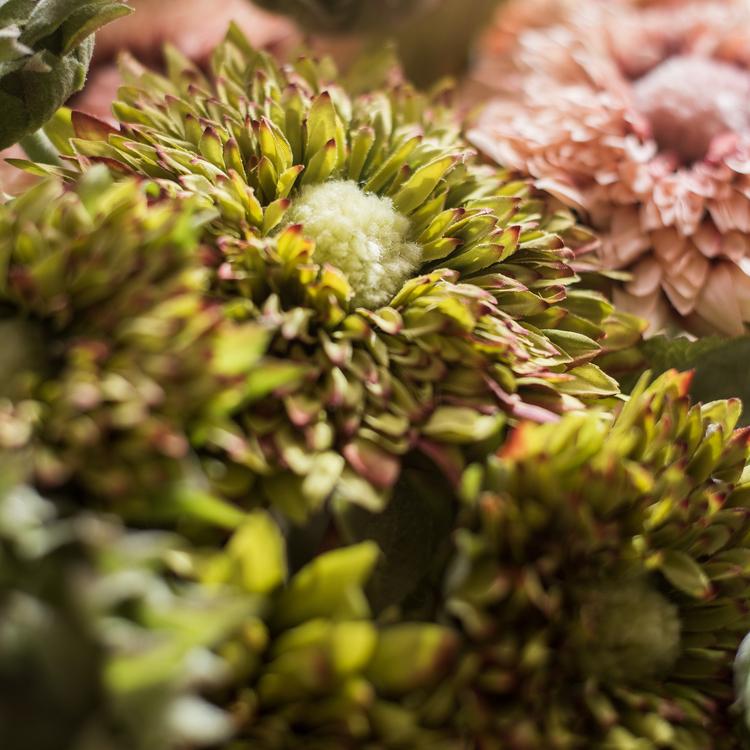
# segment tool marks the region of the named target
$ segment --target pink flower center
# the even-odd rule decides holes
[[[727,63],[705,57],[682,55],[669,58],[634,83],[635,102],[639,110],[649,121],[653,135],[661,150],[675,153],[683,163],[688,164],[705,158],[714,139],[728,133],[742,133],[750,130],[750,73]]]

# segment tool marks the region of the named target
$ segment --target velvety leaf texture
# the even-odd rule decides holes
[[[39,129],[69,97],[83,87],[93,51],[93,33],[104,24],[130,12],[126,4],[112,0],[11,0],[0,5],[0,105],[3,115],[0,125],[0,149],[7,147]]]

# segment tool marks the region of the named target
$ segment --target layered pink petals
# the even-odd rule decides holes
[[[650,3],[645,11],[626,1],[583,0],[567,13],[564,22],[541,31],[532,28],[518,33],[511,44],[502,32],[498,37],[511,46],[512,71],[496,79],[495,98],[478,116],[468,135],[472,143],[495,161],[533,175],[542,187],[581,212],[602,235],[601,256],[606,267],[631,271],[633,279],[616,293],[627,308],[650,317],[653,331],[675,319],[684,328],[739,334],[750,319],[747,291],[750,283],[743,260],[750,257],[750,8],[745,2]],[[719,305],[720,295],[735,295]]]

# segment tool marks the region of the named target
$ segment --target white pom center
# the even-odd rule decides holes
[[[387,305],[404,283],[420,266],[422,250],[418,243],[409,241],[410,221],[398,212],[389,198],[366,193],[354,181],[332,181],[304,187],[287,214],[289,222],[303,225],[305,235],[316,242],[314,258],[320,264],[327,263],[333,265],[345,274],[353,291],[353,305],[374,309]]]

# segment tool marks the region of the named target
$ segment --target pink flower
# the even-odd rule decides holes
[[[121,52],[127,52],[142,61],[155,65],[161,63],[164,44],[171,44],[198,64],[205,64],[214,49],[223,39],[231,22],[238,24],[254,45],[282,55],[300,43],[300,36],[292,22],[257,8],[247,0],[129,0],[135,12],[103,28],[97,35],[94,62],[85,91],[72,102],[72,106],[104,120],[112,120],[111,106],[121,82],[114,60]]]
[[[615,290],[615,298],[623,308],[650,318],[653,330],[675,323],[686,330],[741,335],[750,319],[750,51],[750,6],[743,0],[710,0],[688,3],[652,0],[645,9],[623,0],[581,0],[567,5],[563,20],[542,30],[522,29],[509,44],[510,63],[499,63],[493,83],[491,62],[479,66],[483,83],[492,83],[496,98],[484,109],[468,135],[474,144],[497,162],[532,174],[542,187],[578,209],[602,236],[600,255],[607,268],[632,272],[632,280]]]
[[[222,41],[230,22],[237,23],[256,47],[272,47],[281,45],[296,33],[293,25],[282,17],[271,14],[256,7],[248,0],[128,0],[136,12],[102,29],[97,36],[96,57],[94,62],[105,62],[112,59],[122,50],[127,50],[140,59],[149,62],[159,62],[164,43],[171,43],[188,57],[199,62],[206,61],[215,47]]]

